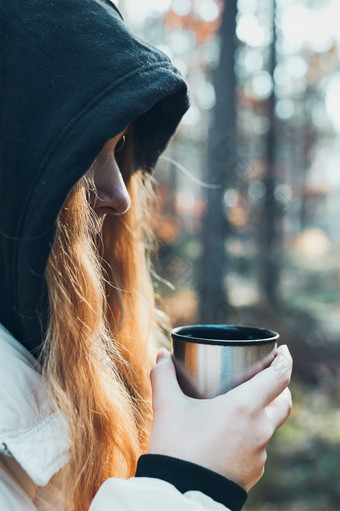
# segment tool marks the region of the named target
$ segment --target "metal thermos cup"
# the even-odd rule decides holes
[[[274,358],[274,354],[277,344],[279,334],[271,330],[248,326],[226,325],[193,325],[174,328],[171,333],[173,350],[173,357],[178,381],[184,393],[195,398],[211,398],[224,393],[249,379],[271,363]]]

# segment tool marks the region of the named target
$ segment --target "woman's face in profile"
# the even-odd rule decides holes
[[[126,213],[129,209],[131,205],[131,199],[127,189],[114,154],[121,146],[124,142],[123,138],[127,128],[114,137],[108,140],[98,155],[87,175],[89,175],[93,178],[96,189],[96,196],[90,204],[96,213],[99,220],[103,218],[106,214],[111,214],[118,215]]]

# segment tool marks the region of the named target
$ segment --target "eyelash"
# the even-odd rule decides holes
[[[114,152],[115,154],[121,150],[125,144],[126,139],[125,135],[120,138],[121,139],[117,142]]]

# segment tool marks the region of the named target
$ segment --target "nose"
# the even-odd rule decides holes
[[[113,155],[111,155],[103,161],[97,163],[94,173],[94,179],[97,192],[97,197],[94,206],[94,208],[99,218],[105,214],[113,214],[120,215],[125,213],[131,208],[131,199],[125,183],[117,163]]]

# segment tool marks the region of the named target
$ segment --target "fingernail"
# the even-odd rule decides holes
[[[169,353],[165,348],[161,348],[157,354],[156,363],[158,363],[162,360],[167,358],[169,355]]]
[[[277,376],[280,378],[285,374],[291,369],[289,362],[287,360],[283,355],[279,353],[275,359],[272,364],[272,366]]]

